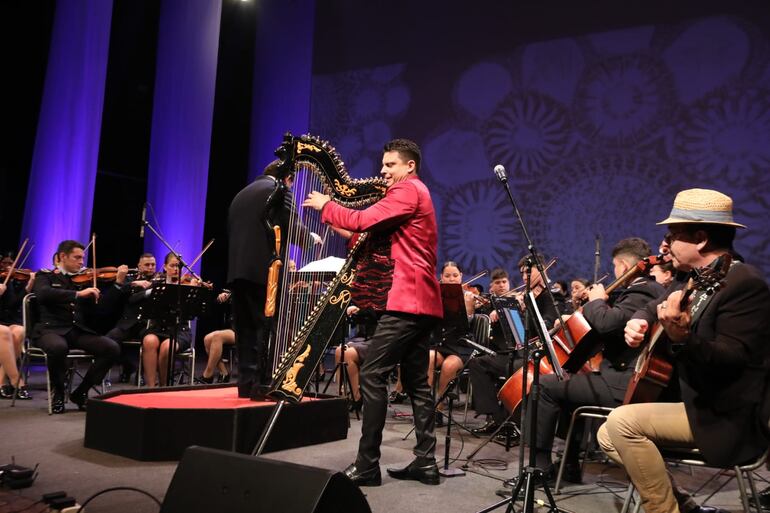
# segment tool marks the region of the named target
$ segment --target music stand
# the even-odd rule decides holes
[[[207,287],[182,285],[177,284],[161,283],[152,287],[150,295],[142,306],[142,315],[163,325],[171,326],[169,349],[169,359],[167,379],[166,385],[171,386],[173,382],[173,369],[179,330],[181,323],[207,313],[211,301],[212,293]]]

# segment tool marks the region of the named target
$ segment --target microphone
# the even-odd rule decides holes
[[[507,181],[507,177],[505,167],[500,164],[499,164],[494,167],[494,172],[500,182],[504,183],[508,182]]]
[[[146,218],[147,203],[145,202],[143,206],[142,213],[142,218],[141,222],[140,233],[139,234],[140,238],[145,238],[144,237]]]

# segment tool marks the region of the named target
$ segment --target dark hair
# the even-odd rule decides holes
[[[530,255],[524,255],[519,261],[517,267],[519,269],[526,265],[527,261],[530,257]],[[540,254],[537,254],[537,257],[540,262],[544,264],[546,260],[544,255]]]
[[[493,281],[501,279],[508,279],[509,277],[508,272],[503,269],[498,267],[498,268],[493,269],[490,274],[490,280]]]
[[[457,268],[460,273],[464,272],[463,271],[459,264],[453,261],[447,261],[442,265],[441,270],[442,275],[444,271],[447,267],[452,266]]]
[[[591,283],[590,280],[580,277],[576,278],[574,278],[570,280],[570,284],[575,281],[580,282],[584,287],[588,287],[590,284]]]
[[[170,252],[166,254],[164,260],[164,265],[169,263],[171,257],[172,259],[172,257],[176,258],[176,254],[172,252]]]
[[[279,159],[275,159],[266,166],[263,171],[264,175],[272,176],[279,179],[283,179],[289,176],[293,176],[294,172],[290,165],[283,161]]]
[[[413,160],[415,163],[415,173],[419,173],[421,162],[421,151],[418,145],[413,141],[406,139],[394,139],[385,144],[383,148],[383,152],[388,152],[393,151],[398,152],[403,161]]]
[[[146,252],[142,254],[141,254],[138,260],[140,261],[141,260],[144,258],[155,258],[155,257],[152,253]]]
[[[669,260],[664,262],[660,264],[657,264],[660,269],[665,272],[669,272],[673,275],[676,272],[674,266],[673,262]]]
[[[641,260],[646,257],[651,255],[651,250],[649,245],[644,239],[633,237],[620,240],[615,246],[612,251],[612,258],[625,255],[632,257],[637,261]]]
[[[703,224],[684,224],[685,230],[688,234],[694,235],[699,231],[704,231],[707,235],[708,242],[707,249],[712,250],[722,249],[733,250],[733,243],[736,233],[736,227],[726,225],[710,224],[705,223]]]
[[[74,240],[64,240],[58,245],[56,253],[54,257],[62,253],[69,255],[73,250],[78,248],[84,250],[86,246]]]

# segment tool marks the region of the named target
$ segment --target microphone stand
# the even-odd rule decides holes
[[[532,400],[529,424],[529,465],[521,469],[510,499],[503,500],[479,512],[486,513],[506,504],[511,511],[520,491],[524,489],[524,501],[521,513],[532,513],[534,509],[534,488],[541,484],[549,502],[549,512],[558,513],[558,509],[548,487],[546,477],[541,469],[537,468],[535,458],[536,436],[537,401],[539,393],[540,360],[547,355],[554,365],[554,370],[559,379],[563,379],[560,366],[554,357],[546,329],[544,333],[539,333],[543,347],[535,349],[532,355],[534,370],[531,396]],[[527,272],[531,272],[531,265],[535,266],[539,272],[546,293],[559,319],[562,315],[554,296],[538,252],[528,233],[526,225],[510,190],[505,169],[501,164],[494,167],[495,174],[503,185],[518,221],[530,253]],[[533,294],[527,294],[532,300],[525,313],[525,330],[529,328],[530,307],[536,307]],[[569,348],[575,348],[574,340],[569,330],[565,328],[564,332]],[[529,362],[524,361],[523,381],[525,385],[521,393],[526,394],[527,367]],[[535,321],[539,321],[538,332],[542,331],[543,323],[538,312],[535,312]],[[531,280],[528,275],[526,282],[529,289]],[[527,397],[523,397],[522,404],[526,404]],[[529,346],[527,340],[524,347]],[[526,439],[522,434],[522,440]]]
[[[600,262],[600,257],[601,253],[600,250],[601,242],[601,238],[598,233],[595,238],[595,258],[594,269],[593,282],[594,284],[598,282],[599,275],[601,263]]]

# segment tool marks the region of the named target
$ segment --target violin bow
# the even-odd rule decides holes
[[[23,267],[26,262],[26,261],[31,254],[33,249],[35,248],[35,243],[31,244],[26,254],[19,264],[18,265],[19,268],[23,268]]]
[[[463,287],[466,286],[489,273],[489,271],[488,270],[484,270],[473,276],[462,284]]]
[[[3,281],[3,285],[7,285],[16,268],[20,258],[30,238],[25,238],[21,245],[11,266],[7,271],[6,279]]]
[[[185,266],[188,271],[197,279],[202,282],[202,278],[195,273],[192,268],[202,257],[205,253],[211,246],[214,242],[216,240],[212,238],[195,258],[190,264]],[[180,274],[180,281],[181,279],[181,272]]]
[[[90,241],[91,248],[92,270],[92,275],[93,287],[97,289],[97,278],[96,255],[96,244],[95,242],[96,238],[96,234],[92,232],[91,243]],[[95,303],[98,303],[98,297],[95,298]]]

